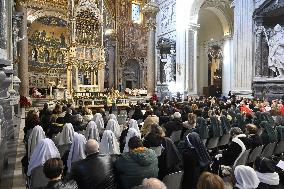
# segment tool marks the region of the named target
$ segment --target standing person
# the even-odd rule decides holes
[[[178,146],[181,152],[183,161],[184,173],[182,184],[182,188],[187,189],[196,189],[197,184],[199,176],[205,171],[208,171],[210,162],[210,157],[205,146],[204,145],[198,134],[194,132],[187,134],[185,141],[181,141]]]
[[[144,178],[151,178],[149,177],[157,178],[158,176],[158,160],[154,151],[150,149],[143,147],[142,140],[138,137],[131,137],[128,144],[129,148],[129,152],[124,153],[116,160],[115,165],[117,171],[120,179],[120,188],[123,189],[130,189],[135,186],[137,186],[142,182]]]
[[[144,138],[144,146],[149,148],[152,147],[161,147],[161,153],[158,157],[159,177],[159,179],[162,179],[167,175],[178,171],[181,170],[181,158],[179,153],[176,147],[170,138],[165,137],[165,133],[163,131],[161,127],[156,124],[152,124],[154,125],[151,125],[151,130],[149,134]]]
[[[72,165],[70,176],[70,178],[76,181],[80,189],[115,189],[117,188],[116,184],[115,177],[113,170],[113,166],[111,158],[109,155],[105,155],[99,154],[99,144],[95,139],[91,139],[87,141],[85,148],[87,156],[85,159],[75,162]]]

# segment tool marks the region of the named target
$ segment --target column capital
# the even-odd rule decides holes
[[[159,5],[154,1],[156,0],[152,0],[146,4],[143,8],[142,11],[145,15],[147,19],[146,23],[149,30],[155,30],[156,28],[156,16],[160,9],[159,10]]]

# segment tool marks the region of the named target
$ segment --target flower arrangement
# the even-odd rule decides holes
[[[31,102],[30,101],[27,97],[23,96],[20,96],[20,98],[19,103],[21,107],[30,107],[31,106]]]

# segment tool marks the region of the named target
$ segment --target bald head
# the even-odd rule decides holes
[[[87,155],[93,154],[98,152],[99,150],[99,143],[94,139],[89,139],[86,144],[85,148]]]
[[[151,178],[147,179],[147,178],[143,180],[142,184],[143,188],[148,189],[167,189],[167,188],[164,183],[159,180],[155,178]]]

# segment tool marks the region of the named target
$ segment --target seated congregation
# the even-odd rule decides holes
[[[225,189],[225,184],[222,178],[232,176],[229,183],[232,187],[240,189],[279,189],[283,188],[284,177],[283,170],[275,164],[283,160],[284,146],[284,103],[280,100],[275,100],[271,102],[254,99],[235,98],[227,99],[207,98],[201,97],[199,98],[191,98],[188,102],[180,103],[166,100],[162,103],[151,101],[147,105],[139,102],[135,105],[131,105],[124,110],[109,110],[103,109],[96,111],[81,107],[77,110],[71,105],[56,105],[52,111],[46,104],[41,111],[31,110],[27,115],[26,120],[24,141],[26,145],[26,156],[22,159],[23,169],[27,177],[28,188],[63,189],[67,188],[94,189],[126,189],[137,188],[160,189],[204,189],[208,188]]]

